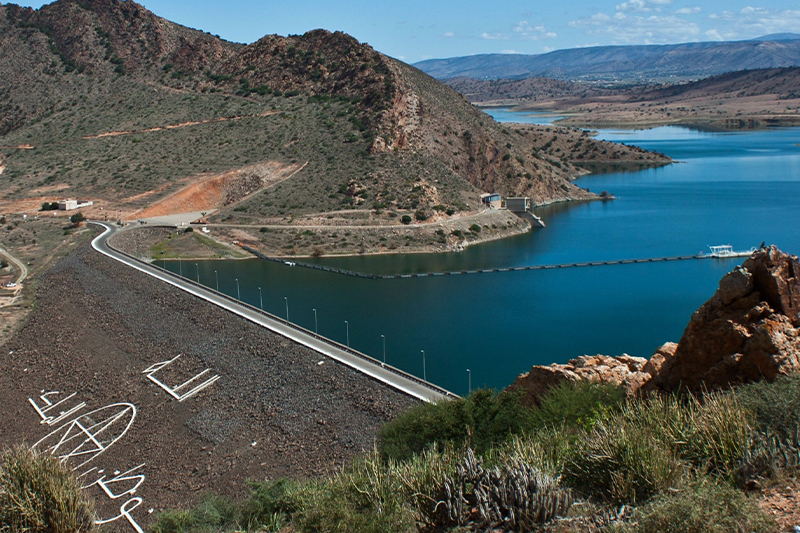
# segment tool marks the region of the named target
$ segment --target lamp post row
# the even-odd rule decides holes
[[[386,338],[384,334],[380,335],[382,341],[383,355],[382,366],[386,366]],[[421,350],[423,366],[423,380],[427,381],[426,355],[425,350]],[[346,345],[350,348],[349,325],[349,321],[345,320],[346,332]],[[314,318],[315,334],[318,334],[318,317],[316,308],[313,308]],[[263,296],[262,287],[258,287],[260,308],[263,312]],[[471,382],[471,369],[466,369],[468,376],[468,389],[470,393],[472,389]],[[284,297],[286,312],[286,320],[289,321],[289,312],[288,297]],[[238,278],[235,278],[237,289],[237,299],[241,300],[240,284]],[[219,282],[218,271],[214,270],[217,293],[219,291]],[[197,282],[200,283],[198,263],[195,262]],[[179,269],[182,276],[182,265],[179,261]]]

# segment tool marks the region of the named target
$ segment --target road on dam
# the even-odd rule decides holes
[[[332,340],[326,338],[204,286],[114,249],[107,243],[110,237],[120,230],[117,226],[106,222],[90,221],[90,223],[101,226],[106,230],[92,241],[92,245],[95,250],[111,258],[231,312],[287,338],[301,344],[411,396],[427,402],[433,402],[448,398],[458,398],[455,394],[424,380],[351,349]]]

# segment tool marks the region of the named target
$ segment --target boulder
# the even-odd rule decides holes
[[[529,372],[521,375],[508,387],[508,391],[524,390],[523,403],[527,405],[537,405],[544,394],[551,388],[565,382],[574,382],[583,381],[613,383],[624,388],[630,394],[635,393],[651,376],[642,370],[648,362],[646,359],[623,354],[622,356],[614,357],[602,355],[588,356],[582,356],[571,360],[566,364],[553,364],[545,366],[533,366]]]
[[[788,255],[773,246],[758,250],[740,266],[723,277],[715,294],[694,313],[678,344],[668,342],[658,349],[649,360],[626,355],[611,357],[602,355],[578,357],[566,363],[532,367],[528,373],[519,376],[508,389],[526,391],[523,402],[534,405],[552,387],[566,381],[606,382],[621,386],[631,395],[655,392],[670,392],[681,389],[697,392],[726,388],[730,386],[800,372],[800,263],[797,256]]]
[[[764,378],[771,380],[780,374],[790,374],[800,369],[800,336],[797,328],[800,323],[800,291],[798,258],[784,253],[774,247],[759,249],[739,267],[724,276],[715,295],[694,313],[678,345],[670,369],[663,368],[644,389],[672,391],[682,387],[694,392],[724,388],[734,384],[752,382]]]

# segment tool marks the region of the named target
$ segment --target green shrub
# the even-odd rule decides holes
[[[564,382],[552,388],[542,397],[536,417],[538,425],[552,427],[579,425],[590,430],[597,422],[607,420],[611,414],[619,411],[623,406],[625,399],[625,393],[623,389],[608,383],[593,383],[586,381],[578,382]]]
[[[179,533],[199,531],[216,531],[234,525],[237,520],[237,506],[225,497],[207,496],[194,508],[187,510],[168,511],[159,515],[153,529],[154,533]]]
[[[294,516],[293,525],[298,531],[309,532],[330,531],[360,533],[383,533],[413,531],[415,522],[401,478],[395,474],[393,462],[386,467],[375,450],[357,461],[338,475],[325,482],[305,485],[302,509]]]
[[[794,439],[800,425],[800,375],[780,376],[772,383],[762,381],[737,388],[735,394],[743,408],[751,412],[754,416],[754,424],[756,429],[766,434],[774,434],[783,439]]]
[[[80,212],[73,214],[70,218],[71,223],[75,225],[77,225],[85,221],[86,219],[84,215]]]
[[[472,224],[469,229],[471,232],[476,233],[476,234],[481,232],[481,226],[477,224]]]
[[[673,487],[679,482],[686,469],[670,446],[657,438],[650,427],[627,419],[623,416],[617,416],[605,423],[598,424],[571,452],[564,469],[564,477],[567,485],[580,489],[586,494],[600,495],[616,503],[634,503],[644,501],[655,494]]]
[[[284,522],[302,506],[295,497],[300,491],[300,483],[284,479],[279,479],[275,481],[255,482],[249,482],[251,491],[249,499],[242,503],[238,521],[241,527],[247,530],[256,530],[264,528],[269,524],[276,524]]]
[[[764,513],[754,501],[741,492],[726,484],[715,484],[708,480],[695,486],[678,491],[661,494],[651,503],[636,512],[632,523],[614,529],[620,533],[761,533],[776,531],[776,523]]]
[[[480,454],[512,435],[532,430],[534,426],[534,409],[521,405],[521,393],[496,393],[488,389],[478,389],[465,398],[430,404],[420,404],[383,426],[379,432],[379,449],[384,456],[399,460],[403,460],[423,451],[434,444],[453,443],[458,446],[466,442]]]
[[[81,485],[72,472],[55,457],[48,454],[40,454],[28,448],[21,447],[5,451],[0,460],[0,531],[42,533],[70,533],[95,531],[93,505],[81,489]]]
[[[735,478],[740,460],[746,452],[751,431],[748,414],[730,393],[716,393],[707,395],[701,399],[691,396],[684,397],[652,398],[648,401],[632,402],[626,405],[622,415],[629,423],[646,428],[657,438],[674,449],[680,458],[689,462],[697,469],[727,477],[730,481]]]
[[[407,225],[411,223],[413,221],[412,220],[411,216],[406,214],[407,215],[402,215],[401,220],[402,223]]]

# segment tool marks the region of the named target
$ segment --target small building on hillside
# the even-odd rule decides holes
[[[500,194],[496,193],[485,193],[480,196],[481,204],[492,208],[497,208],[501,207],[501,198]]]
[[[506,206],[509,211],[516,212],[523,212],[531,210],[531,202],[529,197],[510,197],[506,199]]]
[[[92,206],[94,201],[88,201],[72,199],[58,200],[58,209],[66,211],[78,209],[85,207]]]

